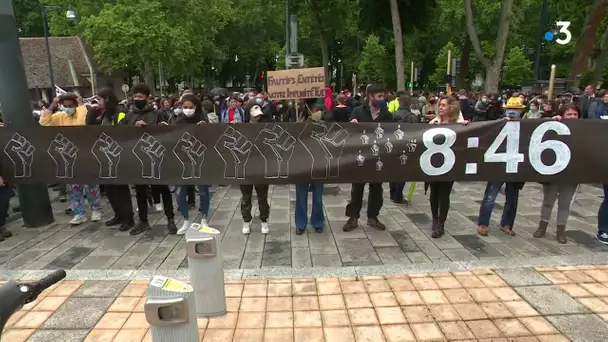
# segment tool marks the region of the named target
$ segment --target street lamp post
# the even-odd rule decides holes
[[[12,131],[27,132],[37,125],[32,113],[29,101],[27,81],[20,49],[17,26],[13,8],[12,1],[0,1],[0,49],[0,76],[0,102],[2,106],[5,128]],[[18,186],[18,194],[24,226],[29,227],[39,227],[50,224],[54,221],[52,209],[49,198],[48,190],[46,184],[23,184]]]
[[[45,45],[47,57],[47,61],[49,70],[49,77],[51,84],[51,92],[53,99],[56,95],[56,90],[54,76],[54,72],[52,64],[52,58],[49,41],[49,35],[48,14],[49,10],[60,10],[63,8],[59,6],[42,6],[41,10],[42,12],[43,27],[44,31]],[[75,21],[77,16],[75,11],[72,8],[71,4],[68,4],[68,9],[66,13],[66,19],[70,21]]]

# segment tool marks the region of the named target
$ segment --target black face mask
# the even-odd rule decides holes
[[[147,104],[147,100],[133,100],[133,103],[134,107],[140,110],[144,109],[145,108]]]

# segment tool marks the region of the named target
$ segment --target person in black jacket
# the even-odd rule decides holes
[[[350,123],[369,122],[393,122],[393,115],[388,111],[386,102],[384,97],[385,93],[383,88],[377,85],[369,85],[366,90],[367,96],[367,102],[356,108],[352,111],[350,118]],[[367,214],[368,219],[367,222],[368,225],[379,230],[385,230],[386,226],[378,220],[378,216],[383,204],[383,192],[382,183],[369,183],[369,190]],[[358,221],[362,205],[365,183],[353,183],[351,190],[351,198],[349,203],[346,207],[346,216],[350,219],[343,225],[343,231],[348,232],[354,230],[359,226]]]
[[[150,88],[144,84],[137,84],[132,87],[133,97],[133,106],[132,110],[128,112],[125,119],[121,121],[121,124],[130,125],[137,127],[142,127],[158,124],[159,114],[149,102]],[[140,221],[130,232],[131,235],[137,235],[143,233],[151,228],[148,222],[148,185],[139,184],[135,186],[137,205],[138,203]],[[164,210],[167,217],[167,227],[169,234],[177,234],[177,228],[174,219],[173,201],[169,187],[166,185],[154,185],[159,189],[162,199]]]
[[[126,117],[126,108],[120,104],[116,96],[111,88],[103,88],[98,92],[95,103],[89,109],[87,113],[86,124],[93,125],[116,126]],[[120,225],[119,231],[126,231],[131,229],[135,224],[133,218],[134,214],[129,185],[123,184],[106,184],[104,187],[107,198],[114,212],[113,218],[105,222],[105,225],[109,227]]]
[[[397,122],[406,123],[421,123],[421,117],[411,112],[411,102],[413,101],[411,97],[403,93],[398,99],[399,103],[399,109],[393,113],[394,120]],[[393,202],[397,204],[401,204],[405,202],[403,192],[405,186],[405,182],[389,182],[390,198]]]

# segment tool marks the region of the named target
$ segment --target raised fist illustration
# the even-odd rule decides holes
[[[66,178],[70,179],[73,178],[73,171],[78,152],[79,151],[74,143],[61,134],[58,134],[48,147],[47,151],[54,162],[56,167],[56,178]]]
[[[117,170],[123,148],[112,138],[105,133],[102,133],[94,144],[91,150],[92,153],[98,162],[100,167],[99,172],[99,178],[104,179],[112,179],[117,178]]]
[[[374,130],[377,139],[382,139],[384,135],[384,129],[382,128],[380,123],[378,123],[378,127]]]
[[[329,128],[323,124],[315,124],[307,124],[300,136],[300,141],[304,146],[312,157],[313,161],[311,172],[311,178],[316,179],[325,179],[329,177],[338,177],[340,173],[340,163],[345,143],[349,136],[348,132],[337,123],[333,123]]]
[[[142,177],[150,179],[160,179],[161,175],[161,167],[166,149],[157,139],[148,133],[144,133],[133,148],[133,152],[142,165]]]
[[[33,145],[25,138],[18,133],[15,133],[4,148],[5,153],[14,164],[14,178],[27,178],[32,176],[31,171],[35,149]]]
[[[410,138],[412,139],[408,139],[406,145],[408,153],[412,153],[415,152],[417,145],[417,140],[414,138]]]
[[[398,124],[397,130],[394,131],[394,136],[395,136],[397,140],[402,140],[404,138],[405,134],[403,130],[401,130],[401,126],[399,125]]]
[[[296,139],[288,132],[284,130],[281,126],[276,124],[266,126],[255,139],[255,145],[265,160],[265,178],[287,178],[289,175],[289,163],[292,157],[294,151],[294,147]]]
[[[243,135],[232,127],[228,127],[218,140],[214,146],[214,148],[220,157],[224,162],[224,177],[227,179],[245,179],[245,170],[251,151],[253,144]]]
[[[191,178],[200,179],[201,177],[201,171],[204,160],[206,148],[197,138],[188,132],[184,132],[180,139],[173,148],[173,152],[182,164],[182,178],[185,179],[193,179]]]

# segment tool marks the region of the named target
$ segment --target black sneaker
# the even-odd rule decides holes
[[[322,233],[324,229],[323,227],[316,227],[318,228],[314,228],[314,231],[317,233]]]
[[[343,226],[343,228],[342,228],[344,232],[348,232],[352,231],[358,227],[358,218],[350,217],[348,220]]]
[[[131,220],[127,222],[124,222],[120,225],[119,230],[120,231],[127,231],[134,227],[135,224],[133,220]]]
[[[305,229],[296,229],[296,235],[303,235],[305,233]]]
[[[172,235],[176,234],[178,229],[175,223],[174,219],[169,219],[167,225],[168,233]]]
[[[374,228],[378,230],[385,230],[386,228],[387,227],[376,218],[368,218],[367,223],[367,225]]]
[[[59,197],[59,201],[62,203],[67,202],[67,196],[62,195],[60,196]]]
[[[13,236],[12,232],[11,232],[5,228],[0,228],[0,236],[4,238],[9,238]]]
[[[143,233],[151,228],[148,223],[149,222],[140,222],[130,231],[130,235],[138,235],[142,233]]]
[[[72,215],[73,212],[71,208],[66,209],[64,212],[66,215]]]
[[[112,219],[105,222],[105,226],[109,227],[113,226],[117,226],[117,225],[121,224],[122,220],[120,218],[116,217],[112,218]]]

